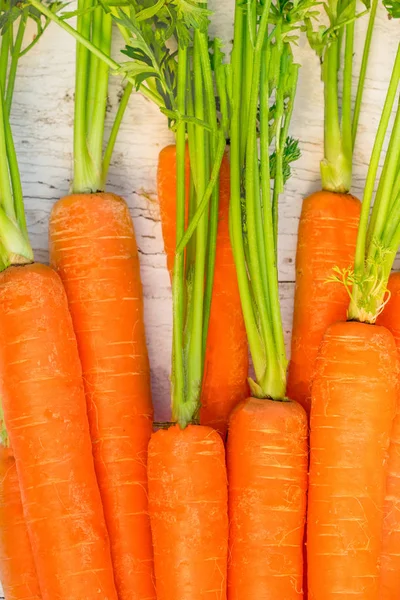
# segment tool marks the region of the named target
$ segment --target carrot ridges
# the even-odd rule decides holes
[[[148,513],[146,464],[148,444],[152,430],[152,410],[149,367],[143,317],[143,302],[138,253],[132,220],[126,202],[115,194],[100,193],[96,194],[76,194],[62,199],[54,206],[50,223],[50,240],[51,262],[61,276],[67,295],[82,365],[94,459],[109,534],[117,588],[120,600],[138,600],[155,598],[151,537]]]
[[[19,482],[16,469],[15,460],[11,449],[0,444],[0,578],[5,596],[9,600],[40,600],[41,596],[32,549],[23,512]]]
[[[15,458],[25,516],[34,555],[43,600],[91,599],[117,600],[107,532],[94,468],[79,357],[64,289],[58,275],[50,268],[38,263],[23,267],[10,267],[0,275],[0,390],[6,427]]]
[[[348,294],[342,284],[327,281],[333,274],[334,266],[340,269],[352,267],[354,257],[361,204],[357,199],[349,194],[344,194],[322,191],[313,194],[304,200],[299,225],[296,261],[296,282],[291,353],[288,375],[288,396],[302,404],[310,412],[311,387],[319,345],[328,326],[337,321],[345,321],[349,300]]]
[[[400,395],[398,398],[396,415],[394,421],[391,436],[388,464],[388,474],[386,484],[386,491],[383,526],[383,544],[381,558],[379,600],[397,600],[400,588]],[[377,324],[386,327],[393,334],[398,351],[400,353],[400,273],[394,273],[389,278],[388,287],[390,298],[383,312],[377,319]]]
[[[303,598],[303,540],[305,523],[308,451],[307,446],[307,419],[304,409],[297,403],[250,398],[235,409],[230,420],[227,451],[227,459],[229,483],[230,555],[228,574],[228,600],[253,600],[298,599]]]
[[[336,600],[338,596],[364,600],[376,600],[378,596],[378,570],[381,550],[386,468],[391,430],[397,398],[398,359],[394,338],[386,328],[353,322],[333,324],[326,332],[318,356],[312,394],[307,542],[308,554],[308,587],[310,600]]]
[[[226,596],[227,540],[228,536],[227,497],[227,484],[224,447],[221,438],[213,429],[203,426],[190,425],[183,430],[176,426],[153,434],[149,446],[149,507],[154,545],[157,600],[224,600]]]

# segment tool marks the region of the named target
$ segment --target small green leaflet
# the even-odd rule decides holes
[[[389,18],[400,18],[400,0],[383,0],[383,3],[389,15]]]

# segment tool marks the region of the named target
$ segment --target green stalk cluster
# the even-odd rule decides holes
[[[218,217],[219,187],[218,174],[225,147],[225,138],[219,126],[214,89],[214,79],[209,55],[207,30],[199,28],[193,31],[193,41],[188,46],[178,37],[178,63],[177,112],[182,117],[186,114],[190,120],[180,119],[177,125],[176,139],[177,173],[177,248],[173,276],[173,303],[174,311],[172,387],[172,418],[184,428],[189,422],[197,422],[204,369],[204,361],[211,304],[215,260]],[[185,164],[186,143],[191,158],[188,206],[186,206]],[[185,221],[189,226],[185,232]]]
[[[23,52],[22,48],[26,26],[29,15],[29,8],[25,7],[22,11],[14,10],[10,4],[3,0],[0,4],[0,14],[3,24],[0,46],[0,270],[5,270],[10,264],[21,264],[33,262],[33,252],[29,242],[24,211],[22,188],[10,123],[10,115],[18,63]]]
[[[287,362],[280,308],[277,261],[278,202],[287,175],[288,163],[298,157],[297,144],[287,140],[297,82],[298,65],[294,64],[290,42],[293,38],[293,30],[297,28],[296,19],[288,16],[284,3],[273,4],[270,0],[263,2],[254,0],[245,4],[237,0],[236,4],[232,70],[233,85],[231,129],[231,237],[245,322],[257,381],[250,381],[253,395],[281,400],[285,398]],[[297,17],[301,18],[308,7],[307,3],[301,3],[292,10],[298,10]]]
[[[356,13],[357,0],[327,0],[322,4],[329,18],[329,25],[326,29],[319,27],[318,31],[313,30],[311,19],[306,19],[306,28],[311,47],[315,49],[322,62],[322,77],[324,84],[325,112],[324,127],[324,158],[321,163],[321,171],[322,189],[340,193],[346,193],[351,189],[353,154],[358,125],[373,31],[378,3],[378,0],[373,0],[370,9],[369,23],[365,40],[362,61],[354,106],[352,100],[352,89],[355,25],[355,20],[367,12]],[[340,98],[339,82],[341,71],[343,76],[343,84]]]
[[[351,277],[352,281],[351,301],[348,313],[349,319],[373,324],[384,307],[387,296],[387,284],[392,266],[400,243],[400,44],[399,44],[385,103],[372,152],[364,193],[356,250],[354,273]],[[379,164],[385,139],[396,102],[397,104],[394,121],[382,172],[378,186],[372,213],[370,212]]]
[[[73,191],[80,193],[89,193],[99,191],[104,189],[105,176],[103,166],[103,149],[104,127],[107,102],[109,70],[108,66],[81,44],[77,43],[76,59],[75,104],[74,131],[74,168]],[[109,55],[111,50],[112,24],[112,19],[95,0],[78,0],[77,31],[84,37],[89,40],[104,53]]]

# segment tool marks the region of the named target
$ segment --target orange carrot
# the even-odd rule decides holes
[[[178,426],[156,432],[152,437],[149,447],[149,507],[155,551],[155,566],[157,586],[157,600],[224,600],[226,595],[227,544],[228,530],[227,505],[227,489],[224,446],[220,437],[211,427],[190,425],[183,430]]]
[[[6,427],[15,456],[25,517],[32,545],[38,577],[44,600],[91,599],[117,600],[107,533],[93,462],[79,357],[64,290],[57,274],[51,268],[38,264],[10,267],[0,274],[0,391]]]
[[[324,155],[320,165],[322,190],[313,194],[304,200],[299,224],[296,261],[296,282],[291,349],[291,358],[288,375],[288,392],[290,397],[300,402],[309,414],[312,382],[318,349],[327,327],[337,321],[345,320],[348,306],[348,298],[344,286],[337,283],[326,283],[332,277],[335,266],[341,272],[353,266],[361,206],[359,201],[349,194],[352,182],[353,151],[357,132],[368,61],[378,2],[372,0],[367,33],[364,43],[362,67],[359,73],[355,104],[352,100],[353,61],[355,36],[352,28],[343,27],[345,6],[339,5],[336,12],[330,11],[327,0],[323,4],[330,16],[328,26],[321,25],[317,36],[308,36],[311,46],[318,54],[322,67],[322,79],[324,83]],[[340,30],[344,33],[331,42],[329,28]],[[355,15],[355,1],[348,9]],[[343,81],[341,95],[339,91],[339,78]]]
[[[400,402],[398,398],[396,415],[394,420],[391,438],[388,465],[388,477],[386,483],[386,495],[384,511],[383,532],[383,545],[381,558],[380,581],[380,600],[394,600],[398,597],[400,588]],[[378,318],[377,323],[389,329],[394,337],[398,352],[400,352],[400,273],[393,273],[389,280],[388,287],[390,298],[383,312]]]
[[[326,332],[318,354],[315,377],[312,388],[307,546],[308,550],[308,583],[310,600],[332,600],[338,597],[371,600],[379,599],[379,570],[382,548],[387,469],[391,431],[397,407],[399,368],[398,354],[394,337],[387,328],[375,324],[384,307],[389,274],[400,243],[400,192],[396,192],[400,151],[400,105],[397,111],[387,148],[382,175],[376,187],[376,179],[384,143],[390,124],[392,110],[397,103],[400,80],[400,43],[369,164],[363,198],[354,262],[354,270],[340,275],[349,290],[348,322],[332,324]],[[378,189],[371,214],[374,186]]]
[[[24,516],[19,485],[14,456],[11,449],[1,443],[0,448],[0,578],[5,596],[9,600],[42,600],[30,541]]]
[[[109,534],[117,588],[120,599],[143,600],[155,597],[150,526],[147,508],[147,479],[146,474],[147,448],[152,430],[152,412],[149,365],[146,345],[143,316],[143,303],[138,254],[132,221],[125,200],[112,194],[101,193],[97,194],[77,194],[61,199],[53,208],[50,224],[51,263],[59,273],[65,287],[82,365],[95,465]]]
[[[302,589],[303,567],[302,543],[304,534],[308,455],[307,440],[308,426],[304,409],[297,403],[250,398],[235,409],[231,417],[228,437],[227,460],[229,483],[230,549],[230,564],[228,582],[229,600],[239,600],[245,598],[266,598],[287,600],[303,597]]]
[[[201,399],[202,407],[200,413],[201,423],[215,428],[225,437],[230,413],[234,407],[248,396],[249,391],[247,382],[248,368],[248,350],[246,333],[241,306],[235,266],[232,251],[229,233],[230,171],[228,157],[224,156],[220,173],[219,215],[216,250],[216,257],[213,292],[206,350],[204,380]],[[158,190],[162,228],[168,268],[172,275],[176,240],[176,147],[172,145],[166,147],[160,152],[158,170]],[[186,169],[187,195],[189,178],[189,159],[187,151],[185,167]]]
[[[278,249],[278,204],[289,170],[289,158],[297,156],[297,142],[288,136],[297,83],[299,65],[294,63],[291,40],[281,35],[279,28],[270,27],[272,23],[269,3],[256,3],[260,13],[259,20],[240,2],[236,7],[232,61],[233,99],[234,112],[231,125],[231,188],[230,229],[243,311],[254,368],[255,378],[249,380],[252,396],[240,404],[232,413],[229,424],[227,450],[230,531],[229,535],[228,600],[300,600],[304,597],[303,582],[303,546],[306,512],[307,468],[308,455],[307,444],[308,425],[306,412],[301,405],[288,399],[286,391],[287,361],[280,303],[277,259]],[[295,10],[288,18],[294,32],[300,25]],[[269,72],[264,63],[278,51]],[[281,96],[284,87],[287,101]],[[274,133],[272,144],[270,134],[272,129]],[[273,115],[268,109],[273,104]]]
[[[349,194],[342,194],[324,191],[313,194],[304,200],[299,224],[296,263],[296,282],[291,350],[291,358],[288,374],[288,395],[302,404],[309,414],[310,409],[311,387],[319,345],[328,326],[337,321],[345,321],[348,305],[348,295],[343,285],[327,282],[333,273],[334,266],[341,269],[350,268],[353,262],[357,237],[357,231],[361,207],[360,201]]]
[[[326,332],[316,364],[316,372],[312,392],[308,521],[308,583],[310,600],[331,600],[340,596],[371,600],[378,599],[378,574],[382,537],[382,516],[385,488],[385,466],[389,444],[389,436],[396,406],[398,368],[395,342],[389,331],[382,327],[353,322],[333,324]]]

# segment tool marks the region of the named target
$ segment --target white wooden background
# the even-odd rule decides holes
[[[21,62],[18,74],[12,116],[12,125],[16,143],[26,203],[29,231],[37,260],[46,262],[48,258],[47,230],[49,214],[54,201],[68,193],[72,170],[72,143],[75,42],[55,25],[51,26],[39,43]],[[134,220],[141,260],[141,266],[145,297],[145,315],[152,372],[153,394],[157,420],[169,419],[169,386],[171,327],[171,307],[169,278],[165,266],[156,192],[157,157],[161,148],[173,139],[166,126],[166,120],[151,103],[137,94],[132,96],[121,130],[110,171],[108,190],[123,196],[129,204]],[[302,39],[297,54],[302,66],[291,134],[300,139],[302,157],[295,166],[280,205],[280,241],[279,264],[284,325],[289,340],[292,313],[296,236],[302,197],[319,188],[319,162],[322,156],[323,130],[322,87],[318,60]],[[380,9],[373,43],[355,158],[353,193],[361,196],[372,145],[400,34],[400,23],[388,21],[384,10]],[[234,0],[210,0],[210,7],[216,10],[211,31],[229,41],[232,34]],[[113,77],[110,99],[111,114],[116,110],[121,81]],[[361,59],[360,50],[366,23],[364,19],[357,24],[358,40],[355,57],[356,71]]]
[[[48,261],[48,218],[53,203],[68,192],[72,170],[72,142],[75,44],[72,38],[53,23],[35,48],[21,60],[17,81],[12,116],[12,125],[17,148],[25,198],[30,235],[37,261]],[[138,94],[133,94],[121,130],[110,171],[108,189],[123,196],[131,208],[139,246],[145,298],[145,313],[157,420],[169,417],[169,391],[171,311],[169,278],[165,266],[156,192],[157,157],[161,148],[173,139],[166,125],[166,120],[157,108]],[[302,198],[319,187],[319,162],[322,156],[323,128],[323,107],[319,60],[301,39],[297,57],[302,65],[291,134],[300,139],[302,157],[295,166],[280,208],[280,257],[279,264],[285,329],[289,338],[292,308],[296,235]],[[372,49],[355,159],[354,193],[361,195],[372,144],[385,94],[400,33],[400,23],[388,20],[383,8],[379,13]],[[211,31],[229,41],[232,34],[234,0],[210,0],[210,5],[215,11]],[[113,76],[110,99],[111,114],[116,110],[121,81]],[[365,18],[357,24],[358,41],[362,42],[366,24]],[[355,55],[356,70],[360,60],[360,42]]]

